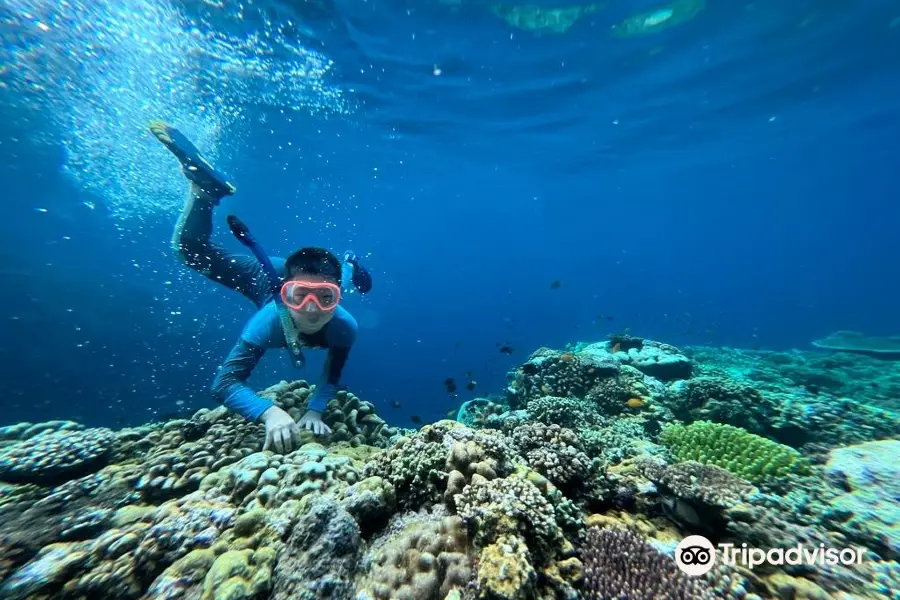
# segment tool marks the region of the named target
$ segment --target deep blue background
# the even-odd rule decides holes
[[[407,425],[410,413],[436,420],[470,394],[448,397],[441,382],[471,369],[482,394],[501,391],[506,373],[537,347],[596,340],[621,329],[671,343],[808,349],[811,340],[839,328],[889,336],[900,332],[897,271],[900,170],[900,27],[890,25],[900,14],[894,3],[760,2],[744,7],[712,0],[692,22],[652,36],[622,39],[610,35],[610,25],[649,5],[636,1],[588,16],[563,35],[537,35],[508,26],[476,3],[459,8],[380,2],[342,4],[308,24],[309,43],[336,61],[329,82],[344,89],[356,107],[349,117],[256,107],[243,124],[251,133],[240,159],[221,166],[240,187],[216,214],[219,240],[236,249],[223,227],[226,212],[238,212],[273,253],[284,255],[307,243],[363,253],[376,281],[344,381],[394,422]],[[240,297],[180,268],[167,249],[175,214],[144,215],[139,227],[124,227],[59,172],[66,156],[29,143],[29,133],[0,120],[4,231],[1,241],[0,356],[3,360],[2,423],[70,417],[92,423],[132,423],[160,414],[212,405],[205,389],[253,308]],[[300,375],[276,352],[250,381],[259,388],[289,377],[317,378],[320,358]],[[171,165],[173,179],[180,176],[174,162],[161,147],[144,161]],[[288,6],[272,4],[270,18],[287,18]],[[500,342],[516,347],[511,357],[497,352]],[[346,305],[353,313],[364,303],[352,296]]]

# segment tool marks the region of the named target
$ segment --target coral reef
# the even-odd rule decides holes
[[[377,416],[373,404],[342,391],[324,414],[334,433],[316,440],[306,431],[301,447],[285,455],[262,451],[263,429],[220,408],[199,410],[193,417],[113,431],[60,420],[0,427],[0,597],[16,600],[264,600],[491,599],[664,598],[896,600],[900,582],[897,489],[900,426],[886,394],[900,392],[900,375],[890,363],[855,354],[777,353],[675,347],[626,335],[559,351],[541,347],[512,373],[503,400],[479,398],[460,407],[457,421],[443,420],[415,431],[392,427]],[[717,565],[704,577],[682,576],[673,557],[678,541],[693,533],[719,542],[763,548],[860,546],[866,552],[863,564]],[[301,381],[284,382],[260,392],[299,418],[314,387]]]
[[[385,421],[377,415],[373,404],[362,400],[348,391],[342,390],[327,404],[322,420],[333,429],[325,442],[349,442],[353,445],[387,446],[391,437],[397,433],[396,429],[386,425]],[[306,411],[307,401],[316,388],[301,380],[292,382],[283,381],[262,391],[260,395],[274,402],[287,411],[297,421]]]

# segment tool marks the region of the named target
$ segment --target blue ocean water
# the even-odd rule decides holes
[[[271,252],[284,256],[303,244],[361,254],[376,283],[371,295],[346,301],[362,327],[343,381],[393,422],[407,425],[410,414],[436,421],[469,396],[502,391],[508,372],[538,347],[597,340],[623,330],[667,343],[774,349],[809,348],[812,340],[839,328],[890,336],[900,331],[896,194],[900,184],[900,8],[893,2],[677,2],[698,9],[691,19],[640,34],[621,36],[623,20],[640,13],[665,21],[652,2],[619,2],[580,15],[565,31],[533,31],[486,1],[348,2],[109,0],[58,3],[39,0],[1,0],[0,177],[3,190],[3,234],[0,238],[0,357],[3,367],[3,423],[66,418],[97,425],[126,424],[214,405],[207,387],[253,309],[248,301],[184,268],[173,258],[168,241],[186,190],[176,162],[145,130],[149,119],[166,119],[185,131],[239,188],[216,212],[217,240],[237,250],[223,223],[229,211],[242,216]],[[251,381],[257,387],[300,376],[315,380],[322,357],[298,375],[280,353],[268,357]],[[448,376],[463,384],[469,370],[479,387],[451,397],[442,386]],[[544,2],[544,10],[571,6]]]

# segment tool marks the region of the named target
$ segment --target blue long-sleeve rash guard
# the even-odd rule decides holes
[[[269,301],[249,320],[216,376],[212,385],[213,395],[229,409],[254,422],[274,403],[257,395],[246,383],[254,369],[269,348],[286,349],[287,343],[275,302]],[[323,412],[329,401],[335,397],[342,372],[356,337],[357,323],[351,314],[339,305],[332,319],[321,331],[311,335],[300,334],[304,347],[327,348],[328,352],[323,371],[313,396],[308,403],[308,410]]]

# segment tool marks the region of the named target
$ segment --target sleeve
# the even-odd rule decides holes
[[[322,374],[317,384],[315,392],[308,404],[308,409],[323,413],[329,401],[335,398],[342,373],[351,349],[356,337],[357,323],[350,313],[340,307],[339,312],[328,326],[327,337],[328,352]]]
[[[280,331],[277,314],[273,303],[270,303],[254,315],[246,325],[239,339],[220,368],[212,384],[212,392],[215,398],[229,409],[255,422],[273,403],[258,396],[246,383],[255,368],[268,348],[275,346],[275,334]]]
[[[261,415],[274,404],[270,401],[262,398],[250,389],[246,382],[264,354],[266,349],[251,344],[242,338],[237,342],[220,368],[212,384],[212,392],[215,398],[230,410],[241,415],[251,421],[257,421]]]

